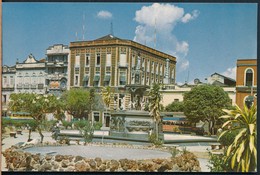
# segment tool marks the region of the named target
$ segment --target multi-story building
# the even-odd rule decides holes
[[[108,35],[92,41],[78,41],[70,43],[70,48],[69,75],[69,88],[82,87],[88,88],[89,87],[95,87],[97,90],[105,86],[109,86],[115,89],[115,102],[111,102],[110,109],[128,109],[131,97],[125,86],[128,85],[135,84],[137,78],[139,78],[140,84],[149,86],[154,83],[173,84],[175,83],[176,62],[176,57],[164,53],[146,46],[140,44],[130,40],[126,40],[118,38],[112,35]],[[135,68],[141,71],[140,76],[136,77],[134,73]],[[92,115],[96,118],[95,116],[101,116],[103,115],[97,112]]]
[[[241,108],[243,108],[243,105],[248,96],[252,96],[254,101],[255,105],[257,104],[257,97],[256,99],[257,93],[257,59],[238,59],[237,62],[237,73],[236,78],[237,76],[236,87],[236,104]]]
[[[9,99],[11,94],[14,93],[15,87],[15,77],[16,71],[15,66],[9,67],[5,65],[2,69],[2,116],[7,116],[8,104]]]
[[[27,92],[30,93],[45,94],[46,89],[44,88],[45,80],[45,59],[37,60],[35,58],[31,53],[26,60],[21,63],[17,62],[16,65],[15,87],[15,93],[23,93]]]
[[[53,94],[58,96],[61,95],[62,91],[66,90],[67,86],[68,75],[67,71],[68,63],[69,49],[67,45],[57,44],[56,45],[50,46],[46,51],[46,85],[47,93]]]

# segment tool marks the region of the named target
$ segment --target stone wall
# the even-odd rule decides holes
[[[5,150],[3,154],[6,160],[6,168],[10,171],[68,171],[79,172],[83,171],[96,172],[136,172],[197,172],[202,171],[200,167],[199,162],[194,154],[189,152],[185,153],[173,158],[163,159],[132,160],[128,159],[112,160],[104,160],[98,157],[94,159],[85,158],[80,156],[58,155],[46,155],[34,154],[25,152],[17,147],[13,146]]]

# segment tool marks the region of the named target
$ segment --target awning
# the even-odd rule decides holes
[[[121,82],[125,82],[126,81],[126,77],[125,76],[121,76],[120,79]]]
[[[100,77],[99,75],[95,75],[94,77],[94,81],[99,81]]]
[[[89,76],[88,75],[84,77],[83,80],[84,81],[88,81],[89,80]]]
[[[105,75],[104,81],[110,81],[110,75]]]

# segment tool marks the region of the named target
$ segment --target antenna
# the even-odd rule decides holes
[[[78,41],[78,33],[77,32],[75,33],[76,41]]]
[[[189,70],[188,70],[187,83],[189,82]]]
[[[154,37],[154,47],[156,50],[156,17],[155,19],[155,24]]]
[[[82,25],[83,31],[83,41],[85,39],[85,35],[84,37],[85,33],[85,13],[83,13],[83,27]]]
[[[113,32],[113,22],[111,22],[110,29],[110,34],[113,35],[114,35]]]

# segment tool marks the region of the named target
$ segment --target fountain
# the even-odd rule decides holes
[[[141,62],[140,56],[138,55],[137,63],[136,64],[132,71],[132,74],[134,78],[134,84],[130,84],[125,86],[126,90],[128,90],[131,95],[131,101],[129,105],[128,110],[122,110],[122,108],[117,111],[111,112],[110,127],[110,136],[125,138],[139,140],[143,140],[148,141],[150,135],[154,127],[155,123],[149,114],[149,112],[144,110],[145,106],[147,102],[144,99],[144,95],[149,86],[140,84],[142,83],[140,78],[142,73]]]

